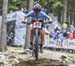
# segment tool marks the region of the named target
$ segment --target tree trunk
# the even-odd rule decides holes
[[[29,47],[30,41],[30,26],[28,24],[26,27],[26,37],[25,42],[24,49],[27,49]],[[31,11],[33,6],[33,0],[29,0],[26,2],[29,4],[28,7],[28,11]],[[30,19],[28,19],[27,22],[30,22]],[[29,2],[30,3],[28,3],[28,2]]]
[[[1,30],[1,35],[0,42],[1,40],[0,45],[0,51],[6,51],[7,47],[6,48],[7,40],[7,31],[6,30],[7,26],[6,22],[7,24],[7,15],[6,17],[7,13],[7,9],[8,7],[7,8],[8,4],[8,0],[3,0],[3,10],[2,17]]]
[[[68,0],[64,0],[64,22],[68,21],[67,20],[67,4]]]

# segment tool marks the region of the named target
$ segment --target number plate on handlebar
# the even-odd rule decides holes
[[[42,23],[40,22],[34,22],[33,25],[34,28],[41,28]]]

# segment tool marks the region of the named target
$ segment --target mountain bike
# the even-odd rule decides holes
[[[35,57],[35,60],[38,60],[38,56],[39,56],[39,45],[41,41],[39,40],[39,38],[42,38],[40,37],[40,31],[43,24],[48,24],[49,22],[45,23],[38,20],[36,20],[35,22],[33,22],[32,23],[30,22],[30,24],[29,23],[25,23],[26,24],[30,25],[31,24],[33,25],[33,29],[34,29],[34,39],[33,39],[33,47],[32,48],[33,51],[32,51],[32,56],[34,56]],[[50,22],[50,24],[53,22]],[[23,22],[24,23],[24,22]]]
[[[39,47],[39,42],[40,32],[42,25],[43,22],[39,22],[38,19],[36,22],[32,22],[28,23],[30,22],[27,23],[23,21],[22,23],[25,24],[29,25],[32,24],[33,25],[34,35],[33,44],[32,51],[33,49],[32,53],[32,57],[33,55],[37,61],[38,57]]]

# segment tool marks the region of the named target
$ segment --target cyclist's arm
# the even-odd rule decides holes
[[[48,21],[52,21],[52,18],[45,13],[46,12],[41,12],[44,18],[50,20]]]
[[[48,19],[51,23],[52,22],[52,18],[49,16],[48,15]]]
[[[31,11],[27,14],[26,15],[24,18],[24,20],[28,17],[32,17],[33,13],[33,11]]]
[[[24,16],[24,21],[21,22],[24,24],[28,23],[27,22],[27,18],[29,17],[33,17],[33,11],[30,11],[29,13]]]

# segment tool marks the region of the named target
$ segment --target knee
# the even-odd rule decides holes
[[[41,37],[44,37],[44,33],[45,34],[43,30],[41,30]]]

